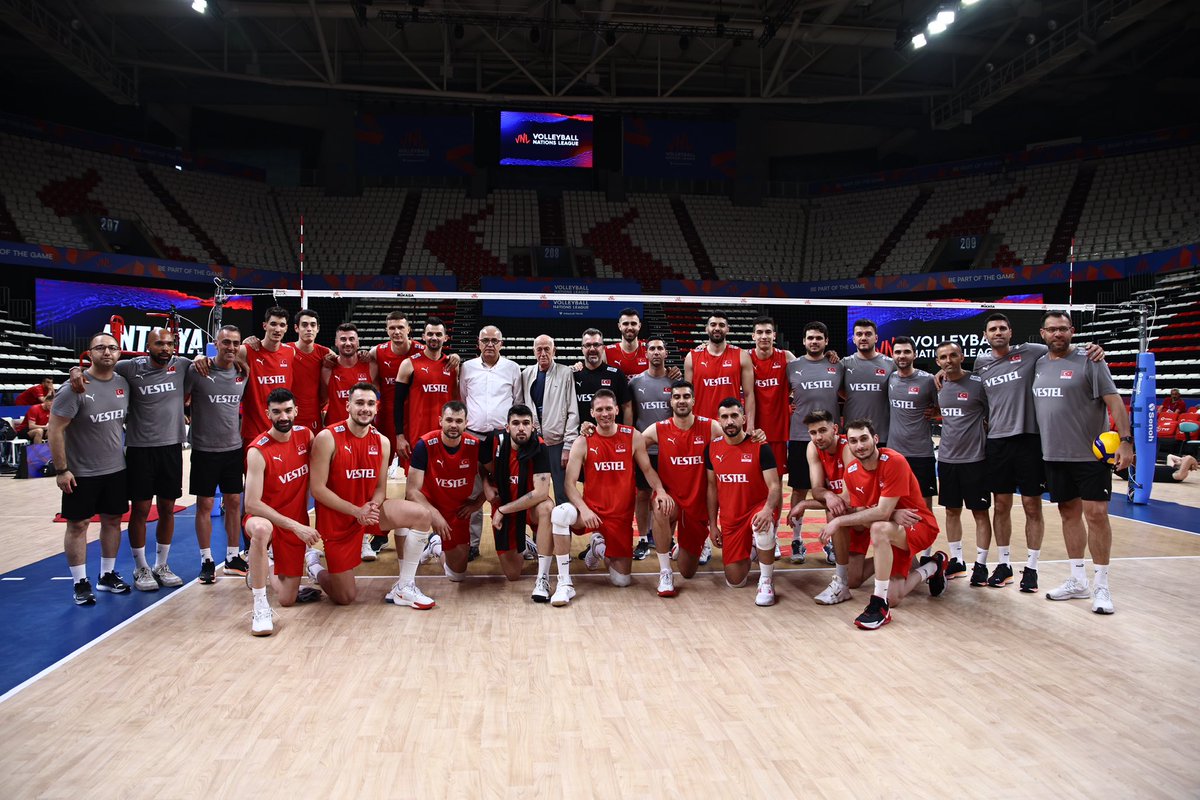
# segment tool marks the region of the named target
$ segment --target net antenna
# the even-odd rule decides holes
[[[304,274],[304,216],[301,212],[299,216],[299,301],[302,309],[305,305]]]

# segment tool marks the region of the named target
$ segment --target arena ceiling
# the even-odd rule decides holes
[[[1198,95],[1200,6],[1195,0],[980,0],[970,5],[923,0],[693,0],[642,3],[623,0],[419,0],[400,2],[340,0],[208,0],[204,14],[193,10],[191,0],[0,0],[7,62],[23,80],[51,80],[51,71],[69,71],[118,104],[319,102],[323,97],[421,102],[690,111],[765,105],[773,118],[824,118],[896,128],[950,128],[984,120],[996,106],[1014,109],[1111,99],[1113,88],[1136,76],[1145,93],[1185,97]],[[957,20],[918,50],[910,40],[940,8],[956,8]]]

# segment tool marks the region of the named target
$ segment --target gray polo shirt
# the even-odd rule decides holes
[[[116,372],[127,380],[130,388],[129,418],[127,422],[127,445],[133,447],[156,447],[183,443],[186,437],[186,427],[184,411],[184,383],[190,360],[175,355],[165,367],[158,368],[147,355],[116,363]]]
[[[1038,433],[1037,419],[1034,411],[1033,396],[1030,390],[1035,364],[1039,358],[1047,353],[1048,349],[1045,344],[1031,343],[1022,343],[1010,349],[1004,357],[997,359],[990,351],[977,357],[973,372],[981,377],[987,397],[989,412],[988,439],[995,439],[1009,437],[1025,433]]]
[[[1042,433],[1041,437],[1043,457],[1046,461],[1067,462],[1090,462],[1096,460],[1092,450],[1095,438],[1108,427],[1104,396],[1118,394],[1108,366],[1102,362],[1091,362],[1081,347],[1058,359],[1052,359],[1047,355],[1037,359],[1033,384],[1033,395],[1037,421]]]
[[[242,445],[239,411],[240,405],[246,386],[246,377],[233,366],[220,370],[215,364],[210,367],[208,378],[202,376],[190,365],[185,376],[185,393],[191,394],[191,438],[193,449],[205,452],[224,452],[240,449]]]
[[[72,420],[65,428],[65,447],[68,467],[76,477],[90,477],[110,474],[126,469],[123,445],[125,421],[130,399],[129,383],[118,374],[105,382],[89,374],[84,393],[77,393],[67,388],[57,393],[52,401],[51,414]]]
[[[839,422],[839,392],[842,386],[845,371],[844,362],[832,364],[822,356],[821,360],[813,361],[803,355],[787,364],[787,375],[793,399],[793,410],[790,421],[789,441],[808,442],[810,438],[803,418],[814,410],[828,410],[832,415],[835,422]]]
[[[985,423],[989,411],[981,377],[966,371],[958,381],[945,380],[938,394],[938,402],[942,417],[942,431],[937,455],[939,462],[958,464],[975,463],[985,460],[987,435]]]
[[[937,393],[933,376],[923,370],[915,370],[910,376],[904,376],[895,371],[888,379],[888,396],[890,407],[890,417],[888,446],[906,457],[919,458],[934,458],[931,421],[927,416],[927,410],[936,405]]]
[[[629,388],[633,399],[636,429],[643,432],[660,421],[670,418],[672,414],[669,404],[672,380],[667,376],[653,377],[647,372],[642,372],[629,379]],[[648,442],[647,450],[648,454],[657,454],[657,444]]]
[[[871,419],[881,443],[886,442],[890,445],[890,408],[887,390],[888,378],[896,368],[892,358],[877,353],[872,359],[860,358],[857,352],[839,362],[845,366],[843,386],[846,396],[843,412],[843,417],[846,423],[859,418]]]

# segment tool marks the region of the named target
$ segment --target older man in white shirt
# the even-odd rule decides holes
[[[489,325],[481,329],[478,338],[479,357],[464,362],[461,367],[459,382],[460,396],[467,409],[467,425],[470,432],[485,439],[506,427],[508,410],[514,405],[524,402],[520,367],[515,362],[500,355],[503,345],[503,335],[497,327]],[[469,560],[478,557],[482,528],[482,510],[471,516]]]
[[[547,448],[556,503],[566,502],[564,483],[566,465],[571,447],[578,435],[580,426],[573,372],[571,368],[555,362],[556,349],[554,339],[544,334],[534,338],[534,352],[536,363],[522,370],[523,402],[534,411],[534,425],[538,428]]]

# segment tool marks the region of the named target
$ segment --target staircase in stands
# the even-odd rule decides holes
[[[1077,231],[1079,222],[1086,204],[1095,175],[1097,164],[1085,161],[1078,169],[1073,185],[1066,199],[1048,249],[1045,255],[1044,263],[1062,263],[1068,259],[1071,245]]]
[[[231,261],[208,234],[151,171],[148,166],[137,167],[137,172],[147,186],[179,224],[190,232],[206,251],[214,263],[222,265],[231,265]]]
[[[395,275],[400,273],[403,266],[403,261],[421,200],[421,191],[414,189],[407,192],[401,212],[394,229],[384,261],[381,272],[385,274]]]
[[[677,195],[672,195],[669,201],[692,258],[701,279],[710,280],[718,280],[718,275],[714,266],[700,237],[694,222],[682,198]]]
[[[873,275],[881,268],[920,211],[932,196],[932,190],[923,188],[897,222],[863,269],[861,276],[865,277]]]

